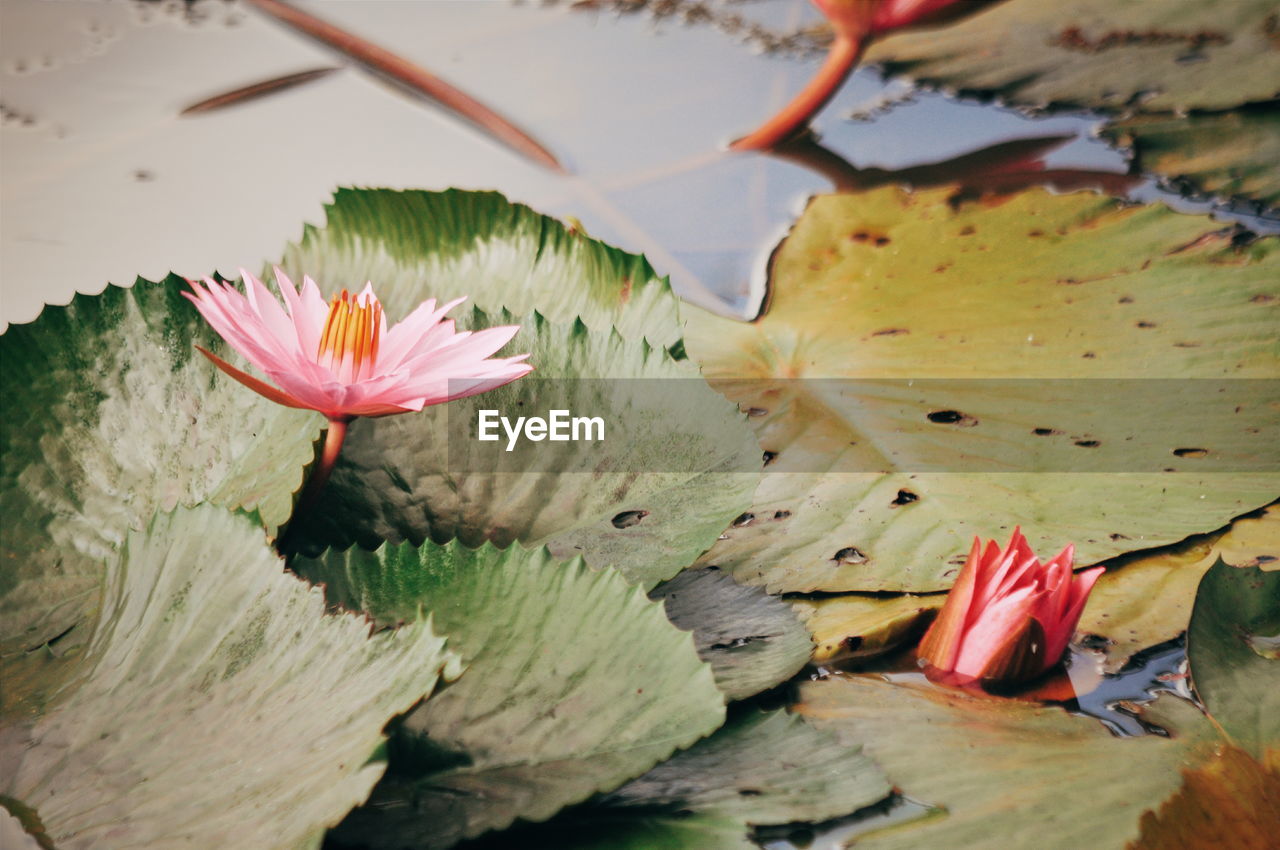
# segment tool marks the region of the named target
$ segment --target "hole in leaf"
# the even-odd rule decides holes
[[[1207,456],[1209,450],[1202,448],[1178,448],[1173,451],[1173,455],[1183,458],[1189,457],[1192,458],[1198,458]]]
[[[1081,447],[1094,448],[1101,445],[1100,441],[1091,439],[1075,440],[1074,444]]]
[[[744,512],[734,519],[731,525],[734,527],[743,527],[749,525],[755,518],[755,514],[748,512]]]
[[[905,489],[900,489],[895,498],[891,503],[891,506],[900,506],[910,504],[919,500],[919,496],[913,492]]]
[[[1033,429],[1033,434],[1041,436],[1057,435],[1062,432],[1052,428],[1038,427]]]
[[[864,553],[856,547],[850,546],[842,549],[836,552],[832,559],[839,563],[843,563],[860,564],[865,563],[869,560]]]
[[[940,410],[926,414],[929,421],[939,424],[953,424],[963,427],[972,427],[978,425],[978,420],[973,417],[955,410]]]
[[[620,529],[628,528],[636,525],[645,517],[649,515],[649,511],[639,510],[627,510],[619,513],[613,517],[611,521],[614,527]]]

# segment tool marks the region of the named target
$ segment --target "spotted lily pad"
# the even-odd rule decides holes
[[[667,615],[676,626],[693,632],[699,655],[713,666],[718,684],[729,699],[742,699],[787,681],[809,661],[812,644],[803,625],[786,603],[757,588],[740,585],[724,572],[705,568],[685,571],[651,591],[650,597],[663,601]]]
[[[324,585],[331,601],[372,614],[380,623],[394,623],[425,608],[467,665],[467,672],[407,717],[392,748],[392,769],[364,808],[356,810],[336,831],[335,840],[379,847],[447,847],[464,838],[509,826],[517,818],[539,822],[599,791],[609,791],[717,728],[724,719],[724,702],[708,666],[698,658],[691,635],[670,625],[659,606],[613,571],[592,571],[579,559],[560,563],[544,549],[467,547],[455,541],[443,546],[385,545],[374,553],[355,548],[315,560],[299,559],[296,570]]]
[[[820,728],[833,730],[844,744],[859,743],[903,793],[946,809],[946,815],[859,837],[859,848],[917,848],[927,846],[980,846],[997,834],[1006,848],[1043,848],[1047,834],[1057,846],[1121,847],[1138,836],[1140,814],[1159,805],[1179,788],[1181,767],[1212,757],[1217,734],[1193,705],[1164,695],[1151,715],[1165,728],[1176,730],[1173,737],[1116,738],[1093,719],[1071,716],[1059,708],[969,694],[913,681],[887,681],[876,676],[835,677],[803,684],[799,712]]]
[[[1117,672],[1136,651],[1173,639],[1186,631],[1201,578],[1219,558],[1235,566],[1261,566],[1268,569],[1280,569],[1280,509],[1272,505],[1259,515],[1238,519],[1225,531],[1199,536],[1151,553],[1137,553],[1116,559],[1095,583],[1077,628],[1080,632],[1106,638],[1105,672]]]
[[[1280,571],[1266,572],[1256,567],[1235,567],[1219,558],[1201,580],[1188,631],[1188,656],[1194,688],[1225,732],[1242,748],[1258,759],[1266,758],[1268,751],[1280,751]]]
[[[143,531],[127,531],[118,552],[108,559],[100,617],[76,662],[76,671],[50,708],[0,729],[0,753],[6,768],[0,780],[0,797],[58,848],[199,846],[318,848],[325,829],[366,797],[386,765],[373,757],[387,721],[429,693],[443,670],[456,677],[458,660],[421,617],[398,631],[370,637],[367,621],[351,614],[326,615],[322,592],[285,573],[256,520],[205,505],[157,515]]]
[[[1275,334],[1277,239],[1242,243],[1204,217],[1178,215],[1160,206],[1134,207],[1086,194],[1056,196],[1037,190],[987,202],[950,205],[946,190],[914,193],[887,190],[815,198],[773,258],[770,309],[751,325],[695,315],[687,328],[686,346],[711,383],[747,410],[769,462],[749,513],[781,519],[732,529],[703,559],[770,591],[929,591],[949,587],[974,536],[1001,537],[1020,524],[1036,550],[1049,555],[1073,541],[1081,565],[1208,531],[1275,498],[1280,478],[1275,472],[1198,472],[1197,462],[1226,449],[1173,440],[1195,440],[1201,415],[1221,441],[1254,458],[1239,469],[1274,467],[1274,448],[1266,437],[1267,403],[1250,394],[1264,387],[1237,379],[1274,377],[1280,366]],[[1169,397],[1227,374],[1224,393],[1239,393],[1240,414],[1205,397],[1171,413]],[[1133,446],[1162,457],[1172,472],[1136,471],[1124,461]],[[1160,403],[1113,415],[1136,392]],[[1126,390],[1105,395],[1095,380],[1124,378]],[[918,380],[932,379],[928,400]]]
[[[746,506],[758,477],[759,451],[742,414],[702,382],[696,367],[640,340],[627,340],[615,332],[592,332],[581,324],[557,325],[534,313],[520,320],[504,314],[491,318],[477,310],[468,318],[473,327],[517,323],[523,327],[507,350],[530,353],[535,375],[468,401],[430,408],[418,414],[354,422],[342,456],[317,510],[299,528],[299,536],[313,553],[325,545],[343,548],[357,542],[370,550],[385,542],[459,539],[472,547],[489,540],[503,547],[516,540],[528,545],[546,545],[559,557],[583,556],[595,567],[613,566],[635,581],[650,587],[692,562]],[[540,386],[550,393],[565,387],[574,409],[581,403],[604,418],[604,441],[551,443],[522,440],[510,451],[499,445],[494,464],[459,465],[458,456],[476,441],[466,428],[482,406],[510,416],[536,403],[530,395]]]
[[[1264,209],[1280,205],[1280,123],[1280,104],[1270,103],[1225,112],[1197,113],[1186,116],[1160,115],[1139,115],[1109,124],[1102,131],[1103,136],[1130,149],[1140,170],[1157,176],[1197,195],[1240,199],[1255,202]]]
[[[902,73],[924,83],[1000,99],[1011,104],[1030,107],[1065,106],[1118,110],[1136,106],[1146,110],[1224,109],[1244,103],[1274,99],[1280,91],[1280,18],[1271,0],[1174,0],[1118,3],[1111,0],[1066,0],[1054,4],[1035,0],[1006,0],[950,26],[891,35],[868,50],[866,61],[882,63],[890,73]]]
[[[6,518],[2,547],[6,567],[0,585],[0,664],[28,667],[21,677],[29,680],[31,652],[50,658],[47,668],[17,691],[5,688],[5,711],[16,701],[39,698],[34,692],[55,678],[56,659],[87,639],[99,600],[102,565],[132,528],[140,528],[154,512],[208,500],[225,506],[255,509],[269,529],[287,520],[319,432],[320,417],[271,403],[226,378],[194,349],[197,344],[229,357],[223,344],[181,294],[186,282],[173,275],[159,284],[140,280],[133,288],[109,287],[99,296],[78,295],[66,306],[48,306],[35,322],[10,326],[0,339],[0,393],[8,419],[0,437],[0,513]],[[54,650],[37,649],[60,637]]]
[[[867,658],[889,651],[921,635],[925,626],[945,601],[945,594],[919,596],[910,594],[888,597],[849,594],[815,599],[795,599],[791,604],[804,621],[813,637],[815,647],[812,658],[814,664],[823,664],[858,658]]]

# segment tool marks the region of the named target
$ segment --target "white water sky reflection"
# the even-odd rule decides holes
[[[0,128],[0,321],[29,321],[44,303],[64,303],[73,294],[174,271],[187,276],[259,267],[300,235],[303,222],[323,222],[322,206],[337,185],[495,189],[551,215],[578,217],[592,235],[646,256],[688,299],[724,312],[750,312],[752,275],[811,193],[830,190],[829,181],[797,165],[758,155],[726,153],[722,144],[768,117],[805,81],[818,61],[761,55],[710,27],[499,0],[316,0],[297,4],[431,69],[529,130],[569,166],[574,176],[558,176],[524,160],[441,111],[409,99],[354,67],[270,97],[208,114],[178,119],[177,112],[197,100],[244,85],[342,60],[248,8],[213,0],[196,4],[205,21],[186,22],[181,3],[6,0],[0,7],[4,123]],[[1123,171],[1123,157],[1090,137],[1097,121],[1085,115],[1031,119],[1010,111],[926,94],[863,122],[848,117],[903,88],[860,70],[816,123],[823,143],[859,168],[895,169],[942,160],[1009,139],[1065,134],[1076,138],[1049,154],[1048,167]],[[783,30],[817,19],[807,0],[768,0],[734,7]]]

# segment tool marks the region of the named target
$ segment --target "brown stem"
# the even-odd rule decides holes
[[[515,151],[557,173],[565,173],[565,169],[553,155],[530,135],[491,109],[440,78],[396,54],[316,17],[282,0],[245,0],[249,4],[295,30],[321,42],[356,62],[362,67],[419,96],[426,97],[483,130],[488,135]]]
[[[786,106],[753,132],[731,143],[730,148],[735,151],[756,150],[767,150],[800,132],[809,122],[831,99],[855,67],[863,49],[864,39],[838,35],[832,45],[823,64],[813,78]]]

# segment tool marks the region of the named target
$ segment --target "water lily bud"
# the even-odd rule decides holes
[[[953,685],[1023,681],[1041,675],[1059,662],[1076,627],[1091,588],[1103,569],[1099,566],[1076,575],[1072,572],[1073,546],[1069,545],[1056,557],[1042,564],[1031,550],[1020,530],[1016,528],[1009,543],[1003,550],[992,540],[984,547],[976,537],[967,560],[940,613],[921,642],[918,655],[929,679]]]

